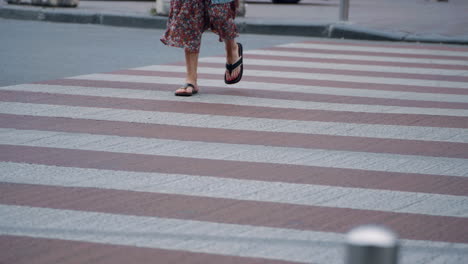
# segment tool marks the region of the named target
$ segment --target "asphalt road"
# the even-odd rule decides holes
[[[98,72],[106,72],[123,69],[158,64],[163,64],[181,61],[183,57],[182,49],[166,47],[159,40],[164,30],[126,28],[80,24],[69,24],[27,21],[0,19],[0,33],[2,39],[0,47],[0,86],[27,83],[48,80]],[[245,48],[252,49],[262,48],[293,41],[297,42],[308,38],[256,35],[243,35],[238,39],[246,43]],[[223,46],[212,33],[205,33],[200,56],[207,56],[220,55],[224,53]]]

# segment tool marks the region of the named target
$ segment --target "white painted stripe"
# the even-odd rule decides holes
[[[242,96],[206,94],[192,98],[190,102],[213,104],[220,104],[244,106],[266,107],[290,109],[320,110],[371,113],[415,114],[421,115],[462,116],[468,117],[468,110],[464,109],[423,108],[417,107],[386,106],[374,105],[327,103],[308,101],[285,100],[275,99],[255,98]],[[72,86],[29,84],[1,87],[0,90],[16,91],[39,92],[53,94],[80,95],[113,98],[156,100],[173,101],[180,101],[180,98],[174,96],[173,92],[126,89],[107,88]]]
[[[135,154],[158,155],[174,157],[181,157],[248,162],[255,162],[309,166],[316,166],[330,168],[338,168],[407,173],[413,173],[468,177],[468,160],[459,158],[433,157],[422,156],[346,151],[281,147],[257,145],[217,143],[172,140],[151,138],[126,137],[107,135],[101,135],[81,133],[71,133],[33,130],[21,130],[6,128],[0,128],[0,144],[85,150]]]
[[[468,65],[468,61],[463,59],[457,60],[435,59],[412,58],[402,57],[371,56],[350,55],[342,54],[327,54],[323,53],[303,52],[290,52],[274,50],[249,50],[244,52],[244,54],[273,56],[280,56],[293,57],[308,58],[325,59],[348,60],[370,61],[387,62],[411,63],[434,64],[457,65]]]
[[[95,188],[142,192],[161,193],[254,201],[282,203],[299,205],[332,207],[404,213],[409,213],[457,217],[468,217],[468,208],[462,205],[468,204],[468,197],[434,194],[352,188],[324,186],[320,185],[299,184],[245,180],[175,174],[145,173],[122,171],[62,167],[4,162],[0,162],[0,182],[47,185],[65,187]]]
[[[468,71],[464,70],[439,69],[429,68],[405,67],[370,65],[349,64],[343,63],[310,62],[292,61],[282,60],[250,59],[246,56],[243,60],[246,65],[273,66],[283,67],[300,68],[320,69],[343,70],[357,71],[376,72],[401,73],[434,75],[455,76],[468,76]],[[213,63],[219,63],[221,68],[225,66],[225,57],[205,57],[199,59],[200,62]]]
[[[2,216],[8,216],[0,218],[0,234],[82,241],[100,243],[187,251],[239,256],[290,260],[308,262],[308,260],[317,258],[338,259],[338,242],[342,240],[343,236],[339,234],[303,231],[273,228],[214,223],[207,222],[149,217],[120,215],[77,211],[0,205],[0,212]],[[318,239],[323,243],[329,244],[326,252],[323,247],[314,247]]]
[[[243,89],[252,90],[250,89],[269,91],[288,92],[292,92],[312,94],[323,94],[341,96],[354,96],[374,98],[381,98],[407,100],[431,101],[450,102],[468,102],[468,95],[424,93],[392,91],[385,91],[364,89],[344,88],[338,88],[323,86],[291,85],[287,84],[282,84],[259,82],[251,82],[243,81],[235,85],[235,89]],[[70,78],[70,79],[89,80],[111,81],[130,82],[173,84],[179,85],[183,82],[183,78],[177,78],[154,76],[145,76],[114,74],[89,74]],[[204,86],[207,86],[220,88],[233,89],[232,86],[227,86],[222,79],[218,80],[204,79],[200,78],[198,82],[202,90]]]
[[[389,84],[390,85],[408,85],[429,87],[450,88],[468,88],[468,82],[443,81],[437,80],[424,80],[412,79],[390,78],[381,77],[361,76],[344,75],[334,74],[305,73],[297,72],[289,72],[286,74],[280,71],[273,71],[253,70],[244,71],[244,76],[265,77],[279,77],[285,79],[323,80],[330,81],[343,81],[355,83]],[[175,72],[179,72],[183,73],[186,71],[185,66],[154,65],[153,65],[144,67],[136,68],[136,70],[158,71]],[[223,68],[198,67],[198,73],[205,73],[209,74],[216,73],[220,73],[225,72]]]
[[[318,263],[338,263],[342,261],[342,244],[345,238],[343,234],[327,232],[302,231],[291,229],[273,228],[198,221],[123,215],[19,206],[12,206],[0,205],[0,234],[44,238],[133,246],[151,248],[157,248],[238,256],[287,260],[308,263],[312,260]],[[436,259],[437,263],[468,258],[468,244],[410,240],[402,239],[400,241],[405,250],[402,251],[402,260],[412,260],[404,263],[431,263],[430,259]]]
[[[468,129],[387,125],[357,124],[353,123],[321,122],[286,120],[229,116],[207,115],[131,110],[88,107],[81,107],[39,104],[0,102],[0,113],[7,114],[36,116],[99,120],[154,124],[160,124],[180,126],[228,129],[254,131],[264,131],[309,134],[314,134],[376,138],[390,138],[395,139],[451,142],[468,143]]]
[[[468,59],[468,51],[453,51],[443,50],[425,49],[424,46],[415,46],[414,48],[404,47],[384,47],[374,46],[370,47],[368,46],[340,45],[334,45],[314,43],[292,43],[279,45],[277,47],[291,48],[312,49],[320,49],[338,51],[358,51],[378,53],[392,53],[409,54],[426,55],[449,56],[454,56],[467,57],[464,59]],[[461,61],[463,58],[460,58]]]

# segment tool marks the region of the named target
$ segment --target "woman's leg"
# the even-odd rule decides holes
[[[171,8],[165,33],[161,40],[164,44],[176,47],[184,48],[186,67],[186,78],[185,82],[194,86],[194,87],[184,84],[181,88],[176,90],[176,95],[190,96],[198,90],[197,83],[197,74],[198,58],[202,34],[207,27],[205,10],[206,6],[205,0],[195,0],[191,1],[181,0],[171,0]]]
[[[187,49],[184,49],[185,54],[186,72],[186,78],[185,82],[189,84],[191,84],[196,88],[194,88],[190,86],[185,86],[180,88],[175,91],[176,95],[179,94],[192,94],[197,92],[198,90],[197,77],[197,70],[198,64],[199,52],[194,52]]]
[[[233,64],[238,61],[239,57],[238,47],[237,43],[234,38],[229,40],[224,40],[226,52],[226,59],[228,64]],[[226,70],[226,80],[231,81],[235,79],[239,76],[240,72],[240,67],[238,67],[233,70],[231,74],[230,74],[228,70]]]
[[[186,82],[194,85],[197,86],[197,73],[198,63],[199,53],[197,52],[192,52],[186,49],[185,48],[185,52],[186,72]]]
[[[236,63],[239,59],[239,51],[236,39],[238,35],[237,27],[234,21],[236,14],[236,5],[235,1],[227,3],[221,4],[209,4],[208,14],[210,23],[211,30],[219,35],[219,39],[225,43],[226,57],[226,63],[231,65]],[[225,76],[225,81],[232,85],[231,81],[235,81],[241,74],[241,66],[231,70],[231,74],[227,69]]]

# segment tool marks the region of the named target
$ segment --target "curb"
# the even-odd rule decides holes
[[[399,32],[389,32],[381,31],[359,27],[343,23],[338,23],[330,26],[329,35],[330,38],[338,38],[351,39],[366,40],[389,41],[404,41],[406,34]]]
[[[398,32],[392,32],[382,31],[360,27],[344,23],[293,23],[283,22],[279,25],[277,22],[265,21],[254,21],[242,18],[238,18],[236,23],[240,33],[278,35],[331,38],[353,39],[358,40],[391,41],[431,43],[449,44],[468,45],[468,36],[456,37],[449,37],[437,35],[423,35]],[[117,13],[96,13],[72,10],[49,8],[27,8],[19,6],[0,6],[0,18],[42,21],[69,23],[91,24],[127,27],[165,29],[168,18],[148,15],[128,15]]]
[[[0,7],[0,18],[26,20],[43,21],[67,23],[90,24],[105,25],[125,27],[152,28],[165,28],[166,24],[167,18],[163,17],[143,16],[136,16],[113,13],[92,13],[63,10],[58,11],[54,8],[30,8],[32,9],[17,7]]]
[[[319,37],[328,37],[330,24],[322,23],[305,23],[301,24],[297,23],[291,23],[283,22],[280,24],[276,22],[264,21],[250,21],[239,17],[236,21],[237,26],[240,33],[256,34],[277,35],[296,36]]]

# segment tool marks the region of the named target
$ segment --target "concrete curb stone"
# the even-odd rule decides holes
[[[451,37],[436,35],[426,35],[412,34],[408,34],[404,39],[404,41],[413,42],[437,43],[452,44],[464,45],[468,45],[468,36],[460,37]]]
[[[426,35],[412,34],[401,32],[395,32],[381,31],[343,23],[309,23],[281,22],[281,24],[275,21],[256,20],[241,18],[236,20],[240,33],[280,35],[351,39],[366,40],[403,41],[412,42],[437,43],[449,44],[468,45],[468,36],[456,37],[449,37],[437,35]],[[128,27],[164,29],[166,26],[167,17],[161,17],[149,15],[130,15],[108,12],[104,13],[88,12],[69,9],[47,8],[17,6],[0,6],[0,18],[44,21],[70,23],[95,24]]]
[[[330,38],[359,39],[357,40],[369,40],[392,41],[403,41],[407,34],[399,32],[392,32],[380,31],[372,29],[365,28],[353,25],[339,24],[334,24],[330,26],[329,35]]]
[[[5,18],[11,19],[30,20],[47,21],[54,22],[77,23],[90,24],[100,24],[99,15],[94,13],[78,12],[69,11],[63,10],[57,11],[52,8],[24,8],[17,6],[0,7],[0,17]]]
[[[241,33],[259,34],[276,35],[300,36],[321,37],[327,37],[330,24],[324,23],[294,23],[282,22],[281,24],[277,22],[265,21],[249,21],[245,19],[238,19],[237,25],[240,32]]]

